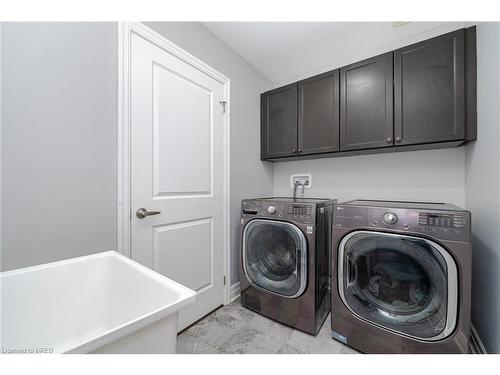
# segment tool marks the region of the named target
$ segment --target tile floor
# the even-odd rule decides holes
[[[199,322],[183,332],[178,336],[177,349],[177,354],[307,354],[353,354],[358,352],[331,338],[330,335],[329,316],[316,337],[291,328],[264,317],[241,306],[240,302],[237,300],[232,303],[217,310]]]

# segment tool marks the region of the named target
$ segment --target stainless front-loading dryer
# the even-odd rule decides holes
[[[242,305],[270,318],[311,334],[317,334],[330,310],[330,260],[332,211],[334,200],[318,199],[261,198],[242,201],[241,216],[241,259],[240,282]]]
[[[334,205],[332,240],[332,337],[366,353],[467,353],[470,329],[471,271],[471,213],[453,205],[437,203],[393,202],[359,200]]]

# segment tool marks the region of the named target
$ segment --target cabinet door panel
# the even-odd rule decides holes
[[[298,154],[312,154],[330,152],[334,152],[339,150],[339,71],[335,70],[330,72],[298,82]]]
[[[340,73],[340,150],[354,150],[393,146],[393,91],[392,87],[393,77],[393,53],[391,52],[341,68]]]
[[[395,129],[396,145],[406,145],[457,140],[465,139],[465,54],[464,29],[459,31],[447,34],[394,51],[395,53]]]
[[[293,84],[262,94],[261,100],[262,124],[261,130],[262,132],[262,159],[295,155],[297,147],[297,84]]]

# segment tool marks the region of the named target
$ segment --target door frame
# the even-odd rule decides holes
[[[225,101],[222,118],[223,124],[223,241],[224,296],[224,304],[230,303],[231,296],[230,276],[231,272],[230,235],[230,129],[230,79],[216,70],[143,24],[136,22],[119,22],[118,27],[118,136],[117,181],[118,192],[117,197],[117,251],[130,258],[131,254],[131,194],[131,176],[130,172],[131,162],[130,148],[131,144],[130,121],[131,116],[130,109],[131,40],[133,34],[137,35],[206,74],[223,85],[223,101]]]

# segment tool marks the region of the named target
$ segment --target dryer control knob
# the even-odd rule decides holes
[[[396,214],[394,213],[389,212],[384,214],[383,219],[386,224],[393,224],[397,222],[398,218]]]
[[[272,214],[276,213],[276,207],[274,206],[269,206],[267,210],[270,214]]]

